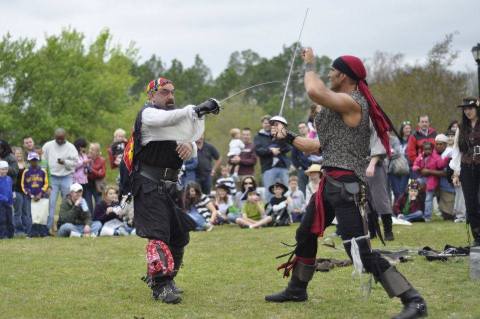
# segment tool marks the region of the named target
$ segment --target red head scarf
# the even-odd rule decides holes
[[[391,154],[388,131],[394,131],[393,125],[388,117],[377,103],[370,91],[366,79],[366,70],[361,60],[354,56],[346,55],[338,58],[333,62],[332,66],[339,71],[345,74],[358,82],[358,88],[369,104],[369,116],[372,121],[378,135],[389,157]]]
[[[158,90],[158,89],[163,87],[168,84],[172,84],[174,83],[170,80],[162,77],[158,77],[160,78],[153,80],[148,83],[146,90],[147,94]]]

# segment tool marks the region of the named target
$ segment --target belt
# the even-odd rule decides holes
[[[179,169],[166,168],[162,168],[150,166],[149,165],[141,164],[139,170],[139,174],[153,181],[158,183],[165,180],[170,181],[176,182],[178,179]]]

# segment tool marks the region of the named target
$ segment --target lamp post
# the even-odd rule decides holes
[[[480,96],[480,43],[476,43],[478,44],[471,49],[473,56],[477,64],[477,69],[478,83],[478,87],[479,91],[478,92],[478,96]]]

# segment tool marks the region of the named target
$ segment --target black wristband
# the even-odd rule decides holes
[[[305,68],[305,72],[307,72],[311,71],[316,72],[316,66],[315,62],[311,63],[305,63],[304,68]]]
[[[286,136],[285,139],[285,140],[288,144],[293,145],[293,143],[294,139],[298,136],[297,134],[291,131],[288,131]]]

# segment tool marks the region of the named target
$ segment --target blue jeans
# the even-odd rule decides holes
[[[71,232],[74,231],[81,234],[82,236],[84,233],[84,229],[85,225],[77,225],[70,223],[66,223],[61,225],[57,232],[57,236],[60,237],[66,237],[70,236]],[[93,221],[91,225],[90,226],[91,230],[91,234],[95,234],[97,237],[102,226],[101,222],[97,221]]]
[[[211,175],[203,175],[197,174],[196,176],[196,180],[197,182],[200,186],[203,194],[210,195],[212,183],[212,179]]]
[[[401,195],[406,191],[408,183],[409,177],[409,175],[401,176],[390,174],[388,174],[388,178],[390,183],[391,189],[394,195],[394,197],[395,203]]]
[[[15,192],[16,196],[14,203],[14,215],[13,221],[15,228],[15,233],[25,233],[29,235],[32,223],[31,210],[31,198],[27,195],[22,192]]]
[[[193,208],[189,210],[188,214],[195,222],[197,226],[195,230],[198,231],[202,231],[206,229],[206,221],[204,217],[198,213],[198,211],[194,208]]]
[[[424,218],[427,220],[431,220],[432,216],[433,207],[433,203],[434,191],[428,191],[426,192],[425,205],[425,209]]]
[[[308,177],[305,173],[305,171],[301,168],[297,170],[298,183],[298,187],[305,195],[306,189],[306,187],[308,183]]]
[[[12,218],[12,207],[6,203],[0,202],[0,239],[7,238],[12,238],[14,235],[14,228]]]
[[[47,222],[47,229],[51,229],[53,224],[57,199],[59,192],[61,192],[62,200],[70,191],[70,187],[72,183],[72,175],[62,176],[57,176],[51,175],[50,180],[51,191],[49,205],[49,214]]]
[[[407,215],[404,215],[404,220],[411,221],[409,222],[419,221],[423,221],[423,212],[420,210],[418,210],[418,211],[411,213]]]
[[[263,181],[263,184],[265,188],[265,201],[268,202],[273,195],[268,190],[271,185],[275,184],[275,182],[279,180],[281,183],[288,187],[288,169],[286,168],[282,168],[274,167],[264,172],[262,177]]]

